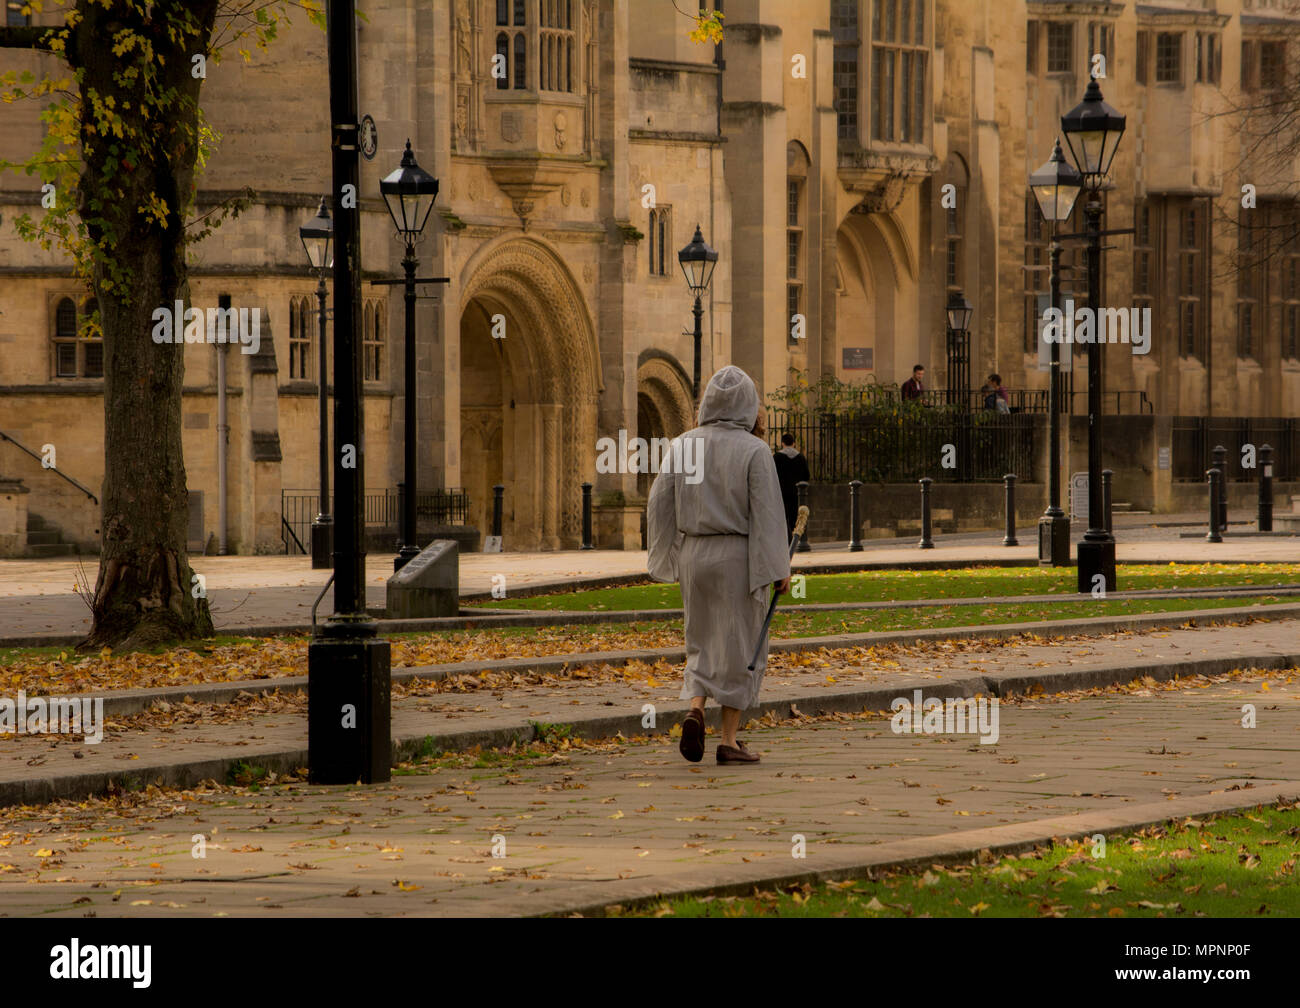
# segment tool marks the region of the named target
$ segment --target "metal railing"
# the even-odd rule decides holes
[[[1103,412],[1109,414],[1153,414],[1154,409],[1144,390],[1111,390],[1103,392]],[[938,408],[960,405],[964,398],[967,411],[976,412],[984,410],[986,393],[981,390],[968,390],[964,393],[955,393],[945,389],[928,389],[921,394],[919,401],[926,406]],[[859,395],[856,389],[836,406],[838,410],[874,409],[899,404],[900,394],[891,388],[867,386]],[[1005,398],[1012,413],[1048,413],[1048,389],[1015,389],[1005,390]],[[1067,404],[1076,412],[1087,413],[1087,389],[1075,388],[1072,394],[1066,392]]]
[[[1243,468],[1243,447],[1252,446],[1256,455],[1264,443],[1273,448],[1273,479],[1282,481],[1300,479],[1300,418],[1213,417],[1195,416],[1175,416],[1171,428],[1171,474],[1175,481],[1204,482],[1206,470],[1213,465],[1213,448],[1220,445],[1226,449],[1226,480],[1239,482],[1254,481],[1260,477],[1259,468]]]
[[[78,489],[84,494],[97,506],[99,505],[98,499],[91,491],[78,481],[53,467],[45,467],[43,458],[4,432],[0,430],[0,440],[7,441],[42,465],[46,470],[55,474]]]
[[[925,476],[944,482],[1000,482],[1007,472],[1032,480],[1034,452],[1034,419],[1028,414],[1000,414],[990,411],[967,412],[908,409],[891,412],[806,413],[768,407],[768,439],[774,451],[781,447],[780,438],[785,431],[794,435],[797,447],[807,458],[813,483],[844,483],[857,478],[865,482],[911,482]]]
[[[286,553],[307,553],[301,543],[309,541],[312,521],[319,512],[319,492],[286,490],[282,494],[282,537]],[[469,497],[465,490],[457,488],[417,492],[417,520],[431,521],[436,525],[462,525],[468,523]],[[367,526],[397,527],[401,497],[395,488],[381,491],[367,492],[364,496],[364,521]]]

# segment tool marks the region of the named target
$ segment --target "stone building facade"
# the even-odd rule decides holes
[[[1049,156],[1061,114],[1080,100],[1096,53],[1105,57],[1104,95],[1129,118],[1107,199],[1107,224],[1140,230],[1107,254],[1105,304],[1151,304],[1155,333],[1149,356],[1107,351],[1107,387],[1161,414],[1290,416],[1300,399],[1300,247],[1236,271],[1243,223],[1286,224],[1295,212],[1295,165],[1244,143],[1261,117],[1234,109],[1276,85],[1294,60],[1299,22],[1280,0],[728,0],[721,47],[690,41],[691,21],[669,0],[375,0],[359,30],[360,108],[378,124],[378,155],[361,163],[364,280],[398,276],[402,251],[378,190],[409,138],[421,166],[442,180],[436,209],[419,247],[420,273],[450,278],[417,304],[419,486],[466,488],[472,525],[488,527],[493,484],[504,484],[507,548],[572,549],[581,539],[580,483],[595,483],[597,545],[637,548],[648,475],[596,472],[599,437],[670,437],[692,425],[692,300],[675,258],[698,225],[720,259],[703,305],[702,373],[735,362],[770,393],[801,375],[900,383],[921,362],[933,388],[946,380],[944,302],[960,288],[975,306],[970,375],[999,371],[1011,389],[1043,388],[1034,321],[1046,283],[1046,233],[1026,195],[1026,176]],[[226,453],[226,544],[234,553],[282,550],[281,494],[317,485],[316,285],[296,234],[329,186],[325,37],[300,18],[266,52],[209,66],[204,109],[221,142],[201,181],[201,206],[252,189],[251,208],[193,248],[192,304],[261,307],[263,352],[225,351],[227,432],[218,432],[218,348],[186,346],[185,453],[199,540],[219,539],[218,458]],[[15,238],[13,216],[39,206],[39,186],[12,172],[0,179],[0,429],[29,447],[56,444],[59,469],[96,491],[102,476],[102,350],[75,334],[88,303],[63,261]],[[379,492],[401,479],[404,392],[401,289],[365,286],[366,485]],[[97,543],[97,509],[85,495],[0,440],[0,477],[24,481],[26,505],[88,549]],[[35,110],[10,107],[0,123],[0,147],[22,153],[40,141]],[[1257,218],[1239,206],[1244,183],[1258,192]],[[15,64],[41,70],[47,58],[11,52]]]

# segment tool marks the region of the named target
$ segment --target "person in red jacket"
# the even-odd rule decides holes
[[[901,387],[901,397],[903,401],[920,400],[924,391],[923,380],[925,376],[925,369],[923,365],[918,364],[913,367],[912,378],[904,382]]]

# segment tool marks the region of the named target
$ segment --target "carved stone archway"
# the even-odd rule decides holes
[[[695,426],[695,413],[689,381],[678,363],[665,355],[649,352],[643,354],[637,372],[638,399],[645,399],[660,421],[659,428],[652,433],[655,437],[674,437]],[[640,436],[649,436],[643,431]]]
[[[464,267],[461,299],[462,393],[462,427],[479,435],[461,439],[465,451],[498,451],[500,478],[506,488],[504,530],[507,549],[553,549],[577,547],[581,540],[581,482],[593,479],[596,407],[601,381],[594,326],[577,284],[555,251],[535,237],[513,237],[485,247]],[[492,471],[497,458],[463,458],[467,471]],[[503,339],[484,335],[503,330]],[[492,439],[499,416],[499,440]],[[492,351],[484,349],[484,337],[491,341]]]

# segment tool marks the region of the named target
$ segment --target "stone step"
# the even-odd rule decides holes
[[[32,558],[43,558],[69,556],[76,555],[77,551],[74,544],[58,542],[54,543],[29,544],[28,555]]]
[[[61,535],[58,531],[46,530],[39,531],[34,530],[29,527],[27,535],[28,546],[43,545],[62,544]]]

